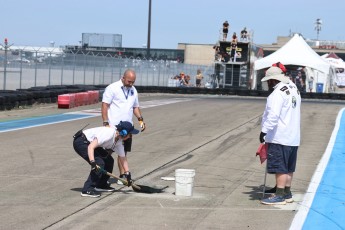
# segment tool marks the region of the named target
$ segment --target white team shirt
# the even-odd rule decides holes
[[[103,94],[102,102],[104,102],[110,105],[108,112],[108,117],[110,126],[118,125],[120,121],[127,121],[132,123],[133,112],[133,108],[139,107],[138,93],[135,87],[128,88],[124,86],[121,80],[113,83],[107,86]]]
[[[263,115],[262,122],[262,127],[261,131],[268,134],[265,137],[265,141],[269,143],[274,143],[283,145],[288,146],[300,146],[300,113],[301,97],[299,92],[295,84],[291,81],[287,84],[280,82],[274,87],[274,91],[268,96],[265,110]]]
[[[111,127],[95,127],[97,128],[92,128],[84,130],[83,132],[88,141],[92,142],[96,137],[98,142],[99,147],[103,147],[105,149],[111,149],[115,152],[121,157],[125,157],[125,155],[122,138],[120,136],[119,141],[115,142],[116,133],[116,129]]]

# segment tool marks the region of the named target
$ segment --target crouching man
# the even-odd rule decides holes
[[[74,136],[73,146],[75,151],[87,162],[91,165],[91,171],[82,189],[81,196],[86,197],[100,197],[101,193],[99,192],[112,192],[116,190],[108,184],[109,176],[97,169],[97,165],[108,172],[112,173],[114,162],[112,155],[111,157],[112,152],[116,152],[119,156],[119,160],[125,170],[125,176],[129,187],[132,183],[131,174],[129,168],[123,145],[123,141],[129,138],[134,134],[139,133],[139,130],[135,129],[131,123],[126,121],[121,121],[115,128],[109,127],[99,127],[87,129],[83,131],[78,131]]]

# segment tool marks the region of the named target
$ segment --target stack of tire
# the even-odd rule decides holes
[[[86,92],[91,90],[95,90],[104,92],[104,88],[107,87],[102,85],[97,86],[89,85],[52,85],[48,86],[42,86],[32,87],[27,89],[7,90],[0,90],[0,111],[6,110],[10,110],[18,108],[24,108],[28,106],[33,106],[31,105],[35,104],[57,103],[58,95],[72,93]],[[103,93],[99,96],[101,97]]]
[[[0,110],[10,110],[14,108],[24,107],[28,105],[32,105],[32,96],[34,96],[30,93],[18,91],[10,90],[0,90]]]
[[[17,100],[17,95],[15,94],[10,90],[1,90],[0,93],[0,110],[8,110],[12,109],[12,104],[14,107],[14,105],[18,99]]]
[[[32,87],[26,90],[20,90],[23,92],[28,92],[32,93],[33,101],[33,103],[51,103],[50,90],[49,90],[45,87]]]

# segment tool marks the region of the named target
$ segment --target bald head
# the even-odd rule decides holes
[[[123,77],[122,78],[123,85],[127,87],[132,87],[134,84],[136,79],[136,75],[134,70],[130,69],[127,69],[124,73]]]

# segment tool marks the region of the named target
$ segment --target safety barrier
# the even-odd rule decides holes
[[[67,109],[72,108],[76,106],[75,102],[76,100],[76,94],[61,94],[63,95],[58,95],[58,108],[65,108]]]
[[[75,96],[75,102],[76,106],[79,106],[88,105],[88,99],[89,101],[88,94],[89,93],[83,92],[79,92],[81,93],[76,93]]]
[[[99,91],[93,90],[94,91],[90,91],[86,92],[89,94],[89,104],[94,104],[99,102]]]
[[[58,108],[70,108],[87,105],[99,103],[99,91],[88,91],[86,92],[81,92],[73,94],[63,94],[58,96]]]
[[[0,90],[0,111],[29,107],[34,104],[51,103],[57,103],[59,108],[72,108],[78,106],[93,104],[97,103],[102,100],[102,96],[106,85],[56,85],[58,86],[36,87],[32,87],[28,89],[6,90]],[[203,88],[187,87],[183,88],[179,87],[135,86],[139,93],[156,93],[179,94],[223,95],[233,95],[255,97],[266,97],[269,95],[269,91],[259,90],[250,90],[234,88],[225,88],[213,89]],[[330,100],[345,100],[345,94],[327,93],[310,93],[304,92],[300,95],[304,98]],[[63,95],[71,95],[69,96],[61,96]]]
[[[72,108],[77,106],[88,105],[97,103],[102,100],[102,96],[106,85],[52,85],[48,86],[42,86],[32,87],[27,89],[7,90],[0,90],[0,111],[31,107],[34,103],[35,104],[57,103],[59,108]]]

